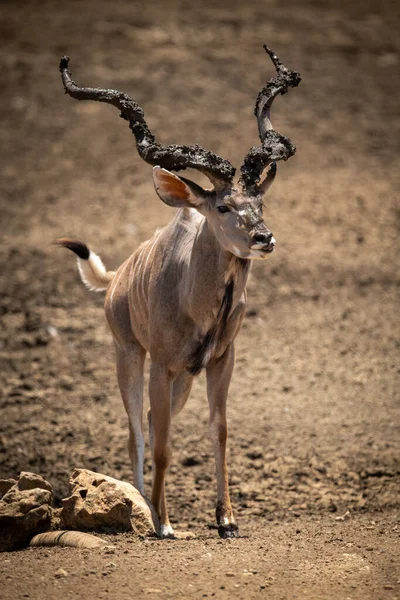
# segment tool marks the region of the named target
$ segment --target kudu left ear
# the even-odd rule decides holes
[[[260,195],[263,195],[268,191],[272,184],[275,178],[277,171],[277,167],[276,162],[272,162],[265,178],[257,187],[257,191],[258,191]]]
[[[181,178],[163,168],[157,166],[153,168],[153,178],[156,191],[161,200],[170,206],[177,208],[200,208],[204,201],[206,194],[205,190],[195,183],[185,178]]]

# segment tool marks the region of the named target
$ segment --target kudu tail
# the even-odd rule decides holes
[[[115,275],[114,271],[107,271],[100,257],[88,248],[83,242],[66,238],[61,238],[54,243],[59,246],[64,247],[74,252],[77,256],[78,269],[83,283],[89,290],[98,292],[105,291]]]

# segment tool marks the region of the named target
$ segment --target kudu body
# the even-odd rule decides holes
[[[105,310],[115,343],[118,381],[129,422],[129,451],[133,468],[134,484],[144,495],[143,474],[144,443],[142,429],[143,389],[143,371],[146,352],[151,356],[149,387],[150,406],[149,425],[153,462],[152,502],[160,518],[160,537],[173,536],[167,512],[164,488],[165,473],[171,458],[171,418],[182,409],[189,395],[193,379],[202,369],[206,369],[207,391],[210,410],[209,424],[216,464],[217,486],[217,521],[220,537],[233,537],[239,535],[230,503],[225,452],[227,435],[226,403],[234,362],[234,342],[244,315],[246,300],[246,283],[251,259],[267,257],[274,250],[275,240],[262,219],[263,197],[275,177],[277,160],[289,158],[295,150],[289,139],[272,129],[269,114],[274,97],[299,84],[300,75],[285,68],[272,51],[265,47],[277,70],[277,76],[268,82],[258,96],[255,113],[257,117],[262,147],[252,147],[246,156],[238,183],[233,183],[234,169],[229,162],[197,146],[162,146],[157,144],[144,119],[143,112],[133,99],[119,91],[77,87],[71,80],[66,56],[61,60],[60,68],[66,92],[75,98],[103,101],[118,107],[134,133],[139,154],[152,165],[155,188],[160,198],[169,205],[178,208],[175,218],[140,247],[115,273],[107,272],[100,259],[81,242],[63,238],[57,243],[76,252],[82,279],[89,289],[106,290]],[[214,188],[206,191],[193,182],[173,174],[165,168],[177,171],[191,166],[208,176]],[[264,180],[260,181],[264,170],[269,164],[270,168]]]

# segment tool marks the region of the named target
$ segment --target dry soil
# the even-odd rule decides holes
[[[131,132],[112,107],[75,101],[64,95],[58,71],[59,56],[70,54],[72,74],[79,84],[119,88],[134,96],[145,109],[149,124],[163,143],[198,143],[230,159],[238,168],[247,150],[258,141],[253,109],[257,92],[273,72],[261,45],[267,41],[304,78],[299,88],[276,101],[273,111],[274,127],[291,137],[298,149],[296,156],[281,166],[266,206],[266,221],[278,241],[271,260],[253,265],[248,288],[248,314],[237,341],[237,361],[229,401],[229,461],[232,498],[242,537],[232,541],[219,540],[213,526],[215,494],[214,464],[208,436],[204,376],[200,374],[187,406],[174,424],[174,459],[168,478],[167,493],[173,527],[192,536],[178,541],[139,540],[128,534],[109,536],[116,550],[31,549],[0,555],[1,597],[5,600],[24,598],[258,598],[399,599],[399,346],[398,329],[399,273],[398,234],[400,211],[397,196],[399,185],[399,6],[397,2],[310,0],[231,2],[148,1],[1,2],[0,11],[2,93],[0,111],[1,168],[1,310],[0,353],[1,368],[0,477],[15,477],[22,469],[40,473],[54,485],[57,504],[68,492],[68,475],[74,467],[85,467],[128,480],[127,423],[115,380],[112,343],[103,312],[101,295],[89,294],[80,283],[72,256],[50,245],[54,239],[66,235],[83,239],[114,269],[174,213],[159,201],[152,188],[151,169],[137,156]],[[150,456],[147,448],[145,479],[150,486]]]

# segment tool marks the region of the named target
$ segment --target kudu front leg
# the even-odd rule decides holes
[[[148,417],[149,419],[150,441],[151,445],[153,462],[153,483],[151,500],[159,518],[160,522],[160,537],[173,537],[174,533],[169,521],[166,504],[165,492],[165,488],[164,484],[166,471],[170,463],[172,453],[170,436],[171,422],[171,402],[172,380],[166,368],[156,363],[151,363],[150,371],[149,386],[150,409]]]
[[[228,392],[234,364],[234,345],[230,344],[222,357],[211,364],[207,369],[207,391],[210,410],[209,426],[216,466],[217,490],[217,498],[216,515],[219,535],[223,538],[238,537],[238,529],[234,518],[230,500],[226,456],[227,425],[226,414],[226,405]]]

